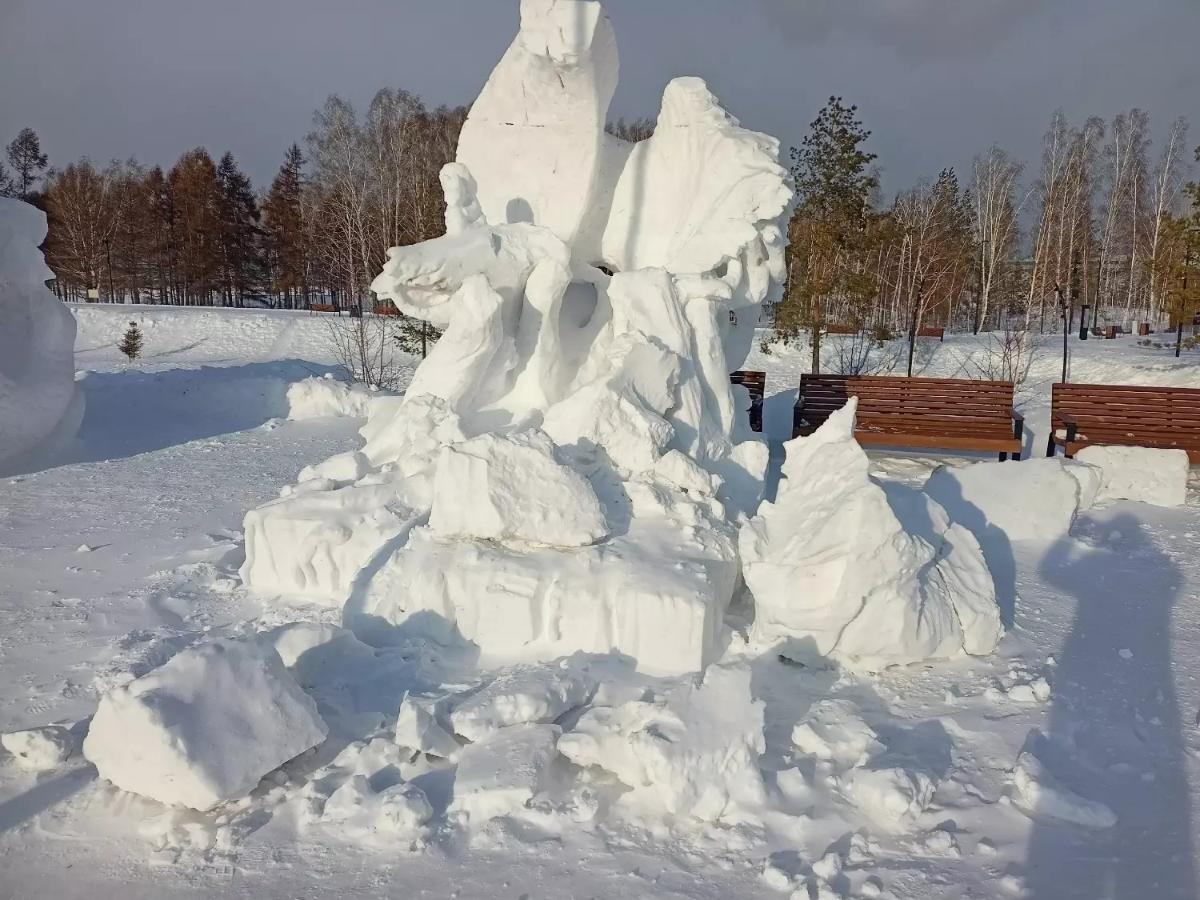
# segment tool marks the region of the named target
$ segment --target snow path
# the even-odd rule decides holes
[[[162,832],[163,808],[104,786],[81,760],[39,777],[0,757],[0,898],[330,897],[519,898],[772,898],[785,896],[758,877],[767,856],[782,870],[803,868],[864,830],[872,847],[832,882],[839,896],[858,896],[866,878],[877,878],[896,900],[1027,897],[1050,900],[1196,897],[1199,838],[1192,823],[1200,794],[1200,493],[1195,477],[1188,507],[1174,511],[1121,502],[1079,520],[1068,539],[1003,547],[1012,562],[995,573],[1016,597],[1016,625],[994,657],[859,676],[753,659],[753,693],[766,704],[766,752],[761,760],[769,791],[780,790],[794,764],[791,731],[819,699],[849,700],[887,748],[871,765],[900,765],[937,783],[933,804],[908,830],[890,834],[838,797],[801,798],[759,836],[716,826],[683,835],[624,826],[601,829],[496,821],[471,843],[437,842],[422,853],[370,850],[334,836],[298,838],[285,817],[267,813],[234,820],[232,845],[207,853],[189,850],[186,840],[157,853],[151,845]],[[0,480],[0,730],[86,719],[104,688],[155,666],[207,633],[232,633],[288,618],[243,595],[236,580],[242,515],[294,480],[298,469],[359,444],[352,419],[270,424],[284,413],[285,386],[330,364],[320,349],[321,319],[297,313],[89,308],[82,310],[78,359],[90,405],[80,439],[52,469]],[[1009,802],[1013,768],[1021,751],[1034,755],[1065,790],[1111,807],[1118,821],[1112,829],[1089,829],[1027,816]],[[1200,384],[1197,366],[1126,343],[1091,342],[1076,357],[1079,380]],[[919,484],[936,461],[924,456],[875,453],[874,470],[882,476]],[[111,347],[132,315],[155,320],[147,335],[147,358],[128,368]],[[797,380],[804,354],[788,352],[751,360],[767,369],[772,394]],[[1056,365],[1040,361],[1026,402],[1035,421]],[[1051,686],[1048,703],[1035,696],[1041,677]],[[776,417],[787,405],[786,391],[772,402]]]

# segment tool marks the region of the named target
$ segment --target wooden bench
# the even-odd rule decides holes
[[[318,304],[310,303],[307,310],[311,313],[338,313],[340,316],[340,308],[331,304]]]
[[[766,373],[758,371],[737,371],[730,375],[732,384],[745,386],[751,398],[751,408],[749,414],[750,424],[752,431],[761,433],[763,429],[763,406],[765,398],[766,382]]]
[[[373,314],[377,316],[388,317],[397,317],[402,316],[400,312],[393,304],[388,303],[384,304],[377,304],[373,306]]]
[[[794,415],[794,435],[810,435],[834,412],[843,407],[850,397],[859,397],[855,435],[861,445],[997,452],[1001,460],[1021,458],[1025,419],[1013,410],[1014,386],[1011,382],[946,379],[866,376],[803,375]]]
[[[925,338],[935,338],[944,343],[945,333],[945,329],[941,327],[927,327],[918,329],[917,336]]]
[[[1085,447],[1093,445],[1126,446],[1186,450],[1193,464],[1200,464],[1200,389],[1113,385],[1058,384],[1052,388],[1051,432],[1046,455],[1053,456],[1061,446],[1068,459]]]

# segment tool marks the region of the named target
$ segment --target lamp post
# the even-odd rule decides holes
[[[1068,296],[1063,290],[1060,285],[1056,283],[1055,288],[1055,293],[1060,309],[1063,325],[1063,346],[1062,375],[1061,382],[1065,384],[1068,380],[1069,364],[1069,346],[1068,342],[1070,330],[1070,318],[1071,308]]]

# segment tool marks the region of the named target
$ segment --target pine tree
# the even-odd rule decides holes
[[[874,236],[872,201],[878,189],[878,178],[871,165],[877,156],[862,147],[870,136],[859,121],[856,106],[846,106],[839,97],[831,97],[816,119],[800,148],[792,148],[793,173],[798,203],[788,230],[790,238],[787,293],[776,313],[776,335],[786,340],[795,340],[805,328],[810,332],[813,372],[820,372],[820,341],[830,302],[840,301],[861,326],[866,317],[864,307],[875,293],[875,282],[865,268]]]
[[[239,168],[233,154],[226,152],[215,171],[219,188],[218,211],[218,224],[222,289],[227,305],[241,305],[245,297],[261,280],[261,263],[259,253],[259,226],[260,214],[250,180]]]
[[[212,302],[212,292],[220,287],[221,267],[221,234],[219,212],[221,193],[215,165],[206,150],[198,148],[184,154],[168,174],[168,186],[175,223],[174,241],[177,290],[184,303],[206,305]]]
[[[16,196],[16,189],[15,184],[12,178],[9,174],[6,166],[3,161],[0,161],[0,197],[12,197]]]
[[[284,295],[289,307],[296,305],[297,298],[307,303],[310,258],[304,208],[304,157],[299,147],[292,144],[263,204],[265,245],[273,268],[273,290]]]
[[[17,197],[27,201],[33,193],[37,183],[41,178],[48,164],[48,156],[42,152],[38,135],[30,128],[26,127],[21,130],[17,136],[6,148],[7,158],[15,173],[14,188]]]
[[[442,332],[435,328],[427,322],[408,316],[403,316],[394,337],[396,345],[404,352],[415,356],[419,355],[422,359],[426,357],[428,352],[441,336]]]
[[[129,326],[117,348],[132,362],[141,354],[143,337],[136,322],[130,322]]]

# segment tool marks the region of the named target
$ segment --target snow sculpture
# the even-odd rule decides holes
[[[0,199],[0,473],[17,468],[39,449],[71,439],[83,416],[83,399],[74,381],[74,345],[77,325],[69,310],[46,288],[45,281],[55,276],[46,266],[39,248],[47,233],[46,215],[34,207],[17,200]]]
[[[727,377],[745,361],[762,304],[776,297],[783,275],[781,217],[791,195],[775,139],[746,130],[722,109],[701,79],[681,78],[667,85],[655,136],[635,146],[606,134],[605,124],[618,73],[617,46],[606,14],[595,0],[521,0],[521,30],[474,104],[461,136],[457,160],[441,172],[447,207],[444,237],[393,251],[371,289],[404,312],[445,330],[400,402],[372,402],[362,457],[314,468],[301,486],[247,517],[245,582],[260,592],[303,595],[345,607],[346,622],[371,640],[387,641],[393,628],[476,641],[487,656],[547,660],[579,650],[628,653],[645,670],[666,673],[696,671],[720,653],[723,613],[737,582],[736,524],[759,505],[768,455],[765,443],[751,439]]]
[[[857,400],[853,400],[812,435],[790,441],[779,498],[740,530],[740,547],[745,580],[755,598],[754,638],[801,662],[827,656],[854,667],[874,668],[966,654],[981,655],[992,651],[1003,633],[993,580],[977,540],[965,527],[951,522],[944,509],[924,493],[901,485],[881,485],[870,479],[868,458],[852,437]]]

